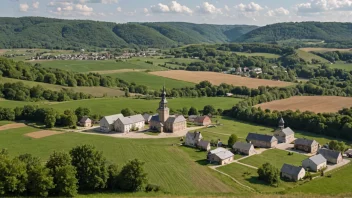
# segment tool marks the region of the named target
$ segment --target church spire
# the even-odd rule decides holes
[[[283,118],[281,116],[279,123],[279,127],[280,129],[284,129],[284,125],[285,123]]]
[[[167,106],[166,93],[165,86],[164,84],[161,96],[161,99],[159,108],[166,108]]]

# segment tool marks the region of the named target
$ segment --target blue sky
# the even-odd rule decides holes
[[[174,1],[170,0],[1,0],[0,13],[1,17],[41,16],[48,17],[70,19],[85,19],[116,22],[116,23],[137,22],[170,21],[180,21],[198,23],[227,24],[242,24],[265,25],[279,22],[296,21],[327,21],[352,22],[352,0],[216,0],[178,0]]]

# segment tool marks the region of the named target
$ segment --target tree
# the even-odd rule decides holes
[[[279,184],[280,174],[279,170],[275,167],[269,163],[265,163],[259,168],[257,172],[259,176],[259,179],[267,182],[271,185],[275,184],[277,185]]]
[[[345,143],[346,142],[340,141],[340,142],[335,140],[331,140],[333,141],[330,141],[328,147],[329,145],[329,148],[333,150],[342,152],[342,153],[346,151],[347,147]]]
[[[186,107],[183,107],[182,112],[181,110],[182,115],[187,115],[189,111],[190,110]]]
[[[189,115],[198,115],[198,110],[194,107],[193,106],[189,109],[188,114]]]
[[[128,89],[126,89],[125,92],[125,97],[130,97],[130,93]]]
[[[229,137],[228,142],[228,147],[232,148],[233,145],[237,142],[238,138],[235,134],[233,134]]]
[[[75,111],[75,114],[77,117],[79,121],[82,117],[86,116],[90,116],[90,112],[91,112],[89,108],[82,107],[78,107]]]
[[[123,109],[121,110],[121,114],[123,114],[123,116],[127,117],[125,116],[131,116],[135,114],[135,113],[132,109],[128,108]]]
[[[55,188],[50,191],[51,194],[57,196],[74,197],[77,193],[78,185],[78,181],[76,177],[76,169],[71,164],[71,158],[69,154],[61,152],[55,152],[51,155],[50,155],[49,159],[46,164],[46,167],[50,170],[50,174],[52,175],[54,183],[55,183]]]
[[[54,109],[49,109],[51,110],[46,111],[44,122],[44,123],[47,128],[51,128],[55,126],[57,114]]]
[[[128,162],[122,169],[120,174],[119,175],[119,185],[120,189],[133,192],[138,191],[142,189],[144,184],[147,183],[147,175],[148,174],[144,173],[143,166],[145,163],[138,160],[139,159],[135,159],[133,160]]]
[[[107,186],[109,189],[114,190],[118,187],[119,173],[118,166],[116,164],[112,164],[108,166],[108,175]]]
[[[74,148],[70,151],[70,155],[72,159],[72,164],[76,169],[77,173],[76,176],[78,180],[80,190],[87,190],[102,189],[106,187],[107,180],[108,178],[108,174],[106,166],[106,161],[103,156],[102,152],[96,151],[95,147],[91,145],[84,145],[82,146],[78,146]]]
[[[213,115],[217,114],[216,113],[216,110],[215,110],[214,106],[210,105],[206,105],[203,109],[203,115],[210,115],[208,114]]]

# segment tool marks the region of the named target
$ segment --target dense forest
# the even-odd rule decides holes
[[[346,46],[352,46],[352,23],[323,22],[302,22],[298,23],[294,22],[289,23],[281,23],[269,25],[254,30],[240,37],[237,41],[242,42],[277,42],[285,40],[296,39],[314,39],[322,41],[325,43],[329,44],[335,43],[340,45],[341,47]]]
[[[176,22],[150,23],[133,23],[121,24],[83,20],[69,20],[35,17],[23,17],[21,18],[0,18],[0,48],[37,48],[60,49],[101,48],[113,48],[143,46],[158,47],[162,48],[176,46],[186,44],[225,42],[233,41],[242,35],[258,27],[255,26],[239,25],[218,25],[196,24]]]

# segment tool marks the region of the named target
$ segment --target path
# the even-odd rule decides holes
[[[208,167],[214,170],[219,173],[228,177],[234,181],[241,186],[251,191],[254,191],[255,193],[256,190],[248,186],[241,183],[237,180],[231,176],[223,172],[218,170],[214,167],[210,167],[212,166]]]

